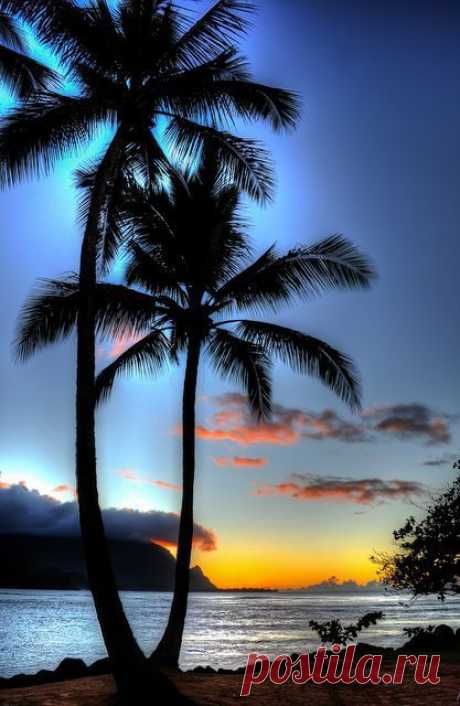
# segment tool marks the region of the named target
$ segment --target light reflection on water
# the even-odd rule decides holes
[[[327,620],[335,617],[351,622],[367,612],[381,610],[385,613],[385,621],[363,633],[363,640],[379,646],[399,646],[403,641],[402,630],[406,627],[445,623],[456,629],[460,627],[460,596],[442,603],[435,598],[425,598],[412,602],[403,600],[399,597],[375,595],[311,595],[299,593],[233,594],[192,594],[190,603],[181,662],[181,668],[190,668],[202,664],[231,668],[243,665],[247,654],[253,650],[271,655],[309,650],[317,646],[317,640],[308,627],[309,620]],[[90,595],[83,591],[5,591],[0,591],[0,676],[11,676],[19,672],[32,673],[42,669],[54,669],[65,656],[82,657],[88,665],[105,654]],[[171,594],[163,593],[127,592],[122,594],[123,602],[137,638],[145,651],[150,652],[160,637],[168,615]]]

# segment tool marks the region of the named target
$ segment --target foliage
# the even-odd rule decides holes
[[[447,594],[460,594],[460,476],[428,507],[426,515],[423,519],[417,520],[412,516],[408,518],[405,525],[393,533],[397,549],[392,553],[384,553],[372,558],[380,567],[379,574],[386,585],[396,591],[409,591],[415,596],[437,593],[442,601]],[[453,467],[459,469],[459,461]]]
[[[0,82],[20,99],[25,99],[34,93],[57,85],[58,78],[52,70],[27,55],[27,45],[21,25],[13,13],[14,8],[5,4],[5,0],[0,3]]]
[[[356,624],[352,624],[344,626],[339,619],[335,619],[321,623],[313,620],[309,620],[309,625],[318,635],[322,643],[327,643],[345,645],[350,641],[355,639],[361,631],[368,628],[384,618],[383,612],[371,612],[366,614],[358,620]]]
[[[30,79],[23,92],[28,100],[3,117],[0,130],[0,184],[13,184],[25,177],[50,173],[58,159],[80,150],[104,128],[123,127],[125,151],[135,158],[137,172],[143,171],[147,183],[174,172],[171,162],[194,165],[206,145],[212,145],[222,168],[242,190],[261,202],[269,200],[273,193],[272,164],[267,152],[258,141],[244,138],[227,131],[239,120],[244,123],[259,120],[267,122],[276,130],[294,128],[299,114],[299,102],[295,93],[254,81],[245,58],[238,53],[237,44],[246,32],[253,5],[245,0],[219,0],[198,18],[178,4],[161,0],[121,0],[114,8],[105,0],[91,0],[83,5],[73,0],[0,0],[0,79],[13,81],[19,91],[26,72]],[[56,55],[67,87],[66,92],[50,85],[52,73],[29,60],[27,71],[16,76],[10,53],[8,67],[1,36],[18,45],[19,36],[11,16],[13,12],[32,25],[35,36]],[[163,150],[168,143],[169,155]]]
[[[225,319],[230,314],[269,308],[276,312],[296,298],[307,299],[323,290],[367,287],[375,273],[366,258],[342,236],[335,235],[309,246],[299,246],[284,254],[278,254],[273,247],[251,264],[251,250],[240,208],[240,194],[233,184],[223,183],[219,164],[214,154],[207,154],[194,175],[173,181],[169,190],[145,190],[129,180],[122,198],[123,221],[130,232],[126,274],[127,286],[99,283],[96,289],[96,313],[98,333],[117,339],[136,338],[135,343],[101,373],[98,379],[99,398],[108,397],[117,376],[130,371],[153,373],[185,351],[191,337],[199,338],[201,347],[218,373],[241,384],[247,395],[252,413],[261,418],[269,416],[271,405],[271,363],[277,358],[299,372],[316,377],[353,408],[359,407],[360,387],[357,374],[350,358],[320,339],[276,324],[243,318]],[[26,358],[44,346],[68,336],[75,326],[79,304],[78,278],[62,281],[48,280],[27,302],[22,311],[17,344],[20,357]]]
[[[423,627],[403,628],[403,634],[410,638],[414,638],[412,637],[418,638],[433,634],[437,626],[431,625]]]

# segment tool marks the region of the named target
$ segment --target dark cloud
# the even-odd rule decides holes
[[[375,407],[364,412],[362,417],[371,426],[374,431],[387,435],[391,435],[403,439],[418,439],[424,441],[429,445],[448,443],[451,438],[449,423],[453,417],[437,412],[422,404],[413,403],[411,404],[400,404]]]
[[[234,456],[232,457],[214,457],[213,460],[216,465],[224,467],[235,468],[241,467],[254,468],[259,468],[264,467],[267,463],[267,458],[263,457],[258,458]]]
[[[255,494],[261,496],[286,496],[299,501],[328,501],[366,505],[384,502],[390,500],[407,500],[426,494],[426,489],[424,485],[417,482],[395,479],[386,481],[378,478],[358,479],[350,479],[332,476],[322,477],[309,474],[293,474],[288,481],[277,484],[266,484],[256,489]]]
[[[452,466],[460,457],[460,452],[456,453],[457,454],[447,453],[442,455],[435,458],[428,459],[421,463],[424,466],[431,467]]]
[[[45,536],[78,536],[79,532],[78,510],[75,502],[61,502],[34,490],[30,490],[23,485],[12,485],[0,488],[0,534],[31,534]],[[176,545],[179,521],[178,515],[154,510],[145,512],[136,510],[111,508],[103,510],[104,522],[108,538],[117,539],[128,539],[144,542],[154,541],[170,546]],[[217,538],[215,532],[195,523],[194,538],[194,546],[207,552],[217,549]]]

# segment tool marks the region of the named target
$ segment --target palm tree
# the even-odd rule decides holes
[[[276,130],[296,124],[298,102],[292,93],[253,82],[245,62],[233,45],[245,30],[251,5],[243,0],[220,0],[195,22],[171,2],[163,0],[120,0],[116,10],[111,10],[106,0],[92,0],[83,7],[72,0],[0,0],[32,24],[37,36],[58,54],[74,89],[73,93],[44,90],[33,93],[21,107],[3,119],[0,131],[0,183],[11,185],[26,176],[47,174],[59,158],[84,147],[102,127],[112,127],[112,137],[105,152],[92,169],[90,193],[85,205],[85,224],[79,271],[80,301],[77,323],[76,443],[76,470],[81,530],[91,588],[101,628],[119,688],[130,690],[127,674],[142,670],[144,658],[132,635],[116,589],[98,500],[95,431],[95,346],[97,262],[107,267],[115,255],[122,233],[107,214],[119,197],[120,175],[129,163],[148,182],[165,177],[172,169],[160,143],[159,133],[178,159],[193,161],[205,143],[212,144],[233,180],[250,195],[263,202],[271,198],[272,178],[270,160],[257,142],[232,135],[224,127],[235,118],[268,120]]]
[[[226,182],[215,158],[206,158],[196,174],[183,181],[173,181],[169,192],[146,192],[132,182],[125,203],[125,216],[132,234],[126,278],[128,286],[101,283],[96,286],[96,315],[99,333],[106,336],[135,336],[140,339],[97,376],[97,389],[100,400],[109,396],[117,375],[129,371],[157,372],[168,361],[175,361],[182,352],[186,358],[182,414],[183,465],[182,470],[183,490],[176,566],[175,589],[167,629],[153,657],[154,662],[177,666],[186,614],[193,532],[193,508],[195,465],[195,402],[198,371],[202,352],[206,353],[218,373],[241,384],[247,394],[250,409],[259,418],[269,417],[271,408],[270,358],[278,358],[299,372],[317,377],[353,408],[358,408],[360,397],[359,383],[351,360],[325,342],[304,333],[269,322],[234,318],[241,311],[271,309],[274,313],[297,297],[309,297],[328,289],[368,287],[374,273],[367,259],[343,237],[335,235],[310,246],[299,246],[280,256],[272,246],[254,262],[249,262],[250,250],[239,208],[240,192]],[[45,281],[44,288],[30,298],[22,312],[18,341],[19,356],[26,358],[41,348],[69,334],[75,325],[82,295],[77,278],[60,281]]]

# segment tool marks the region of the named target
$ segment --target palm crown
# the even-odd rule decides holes
[[[334,235],[310,246],[299,246],[279,256],[272,246],[259,258],[250,263],[250,250],[239,206],[239,191],[233,186],[222,182],[216,160],[208,157],[196,174],[185,181],[174,180],[168,192],[147,192],[132,181],[127,187],[124,210],[132,236],[128,249],[127,286],[105,283],[97,284],[97,323],[99,334],[116,337],[135,337],[137,341],[99,375],[97,383],[99,397],[107,397],[118,374],[131,370],[153,372],[186,348],[192,338],[205,350],[217,371],[240,382],[246,390],[252,410],[259,416],[269,415],[271,402],[270,370],[272,358],[277,357],[298,371],[316,376],[352,407],[359,406],[360,390],[354,366],[348,357],[319,339],[276,324],[233,317],[246,310],[260,312],[268,306],[275,312],[297,297],[308,297],[329,288],[366,287],[373,276],[372,266],[360,252],[341,236]],[[49,280],[27,302],[22,312],[18,341],[19,355],[24,357],[70,333],[76,321],[79,296],[78,280],[73,278],[61,281]]]
[[[186,12],[163,0],[121,0],[116,9],[110,9],[106,0],[92,0],[83,7],[71,0],[0,0],[0,6],[15,10],[32,24],[39,38],[57,52],[73,88],[73,93],[44,90],[35,91],[21,108],[7,116],[0,131],[0,180],[11,183],[27,174],[47,172],[59,157],[86,144],[101,125],[116,126],[122,130],[126,158],[136,157],[150,178],[171,168],[162,148],[166,142],[176,160],[194,160],[205,143],[211,144],[228,171],[229,179],[258,200],[270,198],[272,186],[271,166],[266,153],[256,141],[235,136],[223,128],[237,117],[243,120],[264,119],[276,129],[293,126],[297,117],[297,99],[293,93],[254,82],[245,61],[236,51],[234,44],[245,29],[253,5],[243,0],[220,0],[194,23]],[[157,130],[161,121],[162,140]]]

